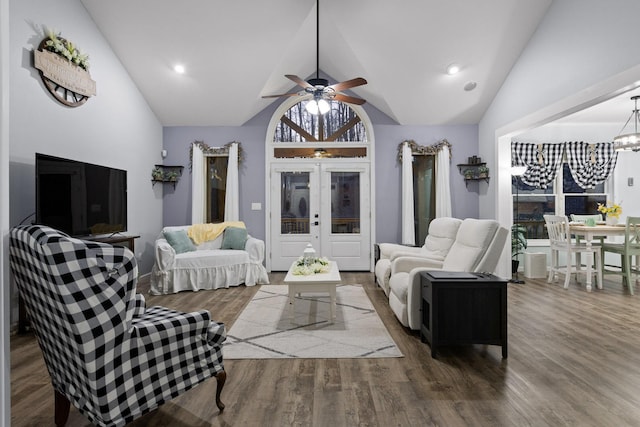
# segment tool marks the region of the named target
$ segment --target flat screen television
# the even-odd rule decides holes
[[[49,226],[73,236],[84,236],[117,233],[127,230],[127,172],[123,170],[36,153],[35,169],[36,173],[36,223]]]

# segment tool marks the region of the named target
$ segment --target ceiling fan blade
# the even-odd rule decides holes
[[[297,93],[289,93],[273,95],[267,95],[261,97],[263,98],[269,98],[286,97],[299,96],[299,93],[295,92]]]
[[[359,105],[365,104],[366,100],[359,98],[354,97],[338,93],[336,93],[333,99],[343,102]]]
[[[305,89],[309,88],[313,89],[314,87],[306,81],[295,75],[285,75],[285,77],[286,77]]]
[[[332,88],[337,92],[343,91],[351,88],[367,84],[367,81],[363,78],[359,77],[350,80],[334,84],[329,86],[329,88]]]

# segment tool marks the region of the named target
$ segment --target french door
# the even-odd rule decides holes
[[[371,253],[370,171],[368,163],[344,162],[337,160],[324,159],[320,162],[272,163],[270,174],[271,185],[270,240],[270,268],[275,271],[286,271],[290,266],[302,253],[307,244],[311,243],[319,256],[324,256],[336,262],[341,270],[366,271],[370,269]]]

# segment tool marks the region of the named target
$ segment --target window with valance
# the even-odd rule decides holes
[[[579,186],[586,189],[593,188],[605,181],[614,170],[618,153],[614,150],[613,143],[598,143],[592,144],[584,142],[546,143],[530,143],[512,142],[512,166],[526,166],[526,170],[521,179],[527,185],[538,188],[546,188],[552,183],[565,160],[569,167],[573,178]]]
[[[512,179],[512,189],[514,212],[514,221],[527,227],[528,239],[542,239],[547,238],[543,215],[548,214],[568,215],[575,214],[597,214],[597,204],[606,202],[608,198],[606,182],[615,168],[617,156],[612,143],[602,143],[592,144],[584,142],[546,143],[530,143],[512,142],[511,158],[513,166],[527,166],[524,175]],[[516,186],[519,198],[516,202]]]

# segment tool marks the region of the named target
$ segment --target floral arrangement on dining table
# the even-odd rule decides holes
[[[618,219],[622,213],[622,209],[620,204],[614,203],[607,201],[607,204],[598,203],[598,207],[597,210],[608,217],[610,217]]]
[[[292,275],[306,275],[326,273],[330,271],[330,266],[329,268],[330,261],[325,257],[317,257],[310,260],[304,259],[306,258],[302,256],[297,259],[295,264],[292,269]]]

